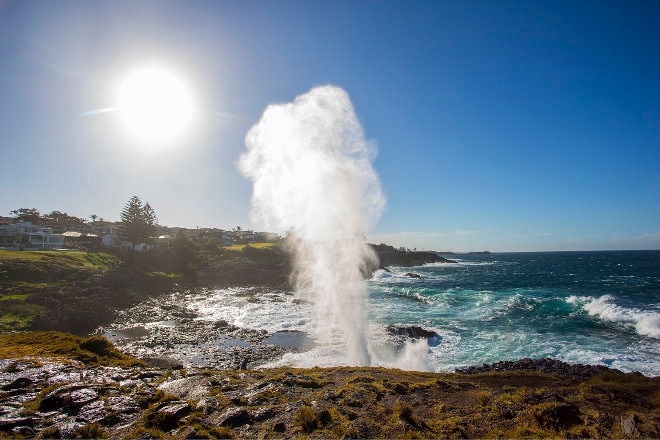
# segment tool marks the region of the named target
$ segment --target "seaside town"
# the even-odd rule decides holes
[[[161,226],[154,223],[152,233],[140,243],[134,243],[128,240],[122,232],[122,221],[108,221],[93,214],[88,220],[56,211],[43,216],[35,209],[20,209],[13,212],[15,217],[0,216],[0,249],[29,250],[79,250],[91,252],[102,250],[116,250],[123,251],[132,249],[138,252],[154,248],[171,248],[176,237],[180,236],[194,240],[216,239],[226,246],[234,244],[245,244],[253,242],[275,242],[280,239],[280,235],[269,232],[257,232],[237,226],[229,230],[212,227],[185,228]]]

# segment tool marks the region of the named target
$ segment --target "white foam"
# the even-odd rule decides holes
[[[637,332],[640,334],[652,337],[660,340],[660,314],[656,313],[651,314],[646,314],[639,317],[635,325]]]
[[[376,261],[375,253],[363,240],[364,234],[379,216],[385,202],[377,175],[371,163],[375,154],[375,146],[366,139],[348,95],[342,88],[328,85],[316,87],[289,103],[268,106],[257,124],[252,127],[246,137],[247,150],[240,159],[239,166],[244,175],[253,181],[252,219],[266,230],[289,231],[288,243],[293,251],[293,276],[296,292],[311,292],[315,311],[314,321],[321,339],[335,331],[343,332],[342,342],[354,365],[368,365],[370,361],[365,336],[366,294],[361,267],[367,267]]]
[[[457,262],[455,263],[450,263],[440,262],[428,263],[423,266],[440,267],[446,267],[469,266],[487,266],[494,265],[502,263],[498,261],[477,261],[465,260],[458,258],[449,258],[452,260]]]
[[[373,365],[391,368],[396,368],[411,371],[433,371],[429,357],[429,345],[426,339],[421,339],[417,340],[407,341],[402,349],[394,353],[387,353],[384,349],[375,350],[372,354]]]
[[[594,316],[606,321],[628,324],[632,324],[639,334],[655,338],[660,340],[660,313],[645,311],[633,308],[627,308],[620,306],[615,303],[615,297],[608,295],[604,295],[598,298],[592,298],[582,308],[588,312],[590,316]],[[573,303],[577,303],[580,299],[575,299]],[[573,297],[569,297],[569,301]]]

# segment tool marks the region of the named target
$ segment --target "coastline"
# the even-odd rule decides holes
[[[179,335],[159,334],[147,342],[135,339],[144,350],[140,353],[118,344],[126,353],[119,353],[107,340],[95,336],[79,341],[72,352],[47,346],[48,340],[65,338],[77,341],[74,336],[50,332],[48,337],[29,332],[0,334],[3,346],[10,337],[39,339],[40,344],[22,342],[0,357],[0,436],[24,437],[217,438],[346,438],[418,437],[469,438],[497,437],[641,438],[660,437],[660,423],[657,418],[659,378],[623,372],[600,365],[570,364],[549,358],[509,360],[481,366],[468,366],[453,373],[423,373],[378,367],[280,368],[264,369],[259,366],[300,346],[262,343],[274,334],[235,326],[225,322],[203,323],[184,313],[174,317],[197,328],[180,327]],[[163,301],[167,294],[199,291],[211,278],[202,277],[185,285],[181,278],[150,274],[141,269],[127,267],[98,270],[60,267],[55,274],[68,282],[46,287],[24,286],[15,295],[29,292],[48,312],[31,323],[32,328],[76,329],[80,335],[88,335],[91,327],[109,323],[120,312],[138,304]],[[272,279],[283,280],[280,270],[287,264],[284,256],[251,251],[219,261],[227,267],[248,261],[244,268],[266,268],[258,282],[242,289],[255,298],[272,290]],[[227,346],[216,346],[215,364],[186,365],[158,349],[172,345],[185,345],[185,337],[196,339],[205,332],[225,335]],[[251,272],[243,269],[224,280],[215,273],[217,286],[234,285],[235,279]],[[179,314],[173,304],[163,303],[164,309]],[[287,290],[287,282],[277,283],[278,287]],[[56,267],[48,261],[41,269]],[[20,269],[29,274],[34,265]],[[235,341],[249,341],[251,348]],[[282,338],[300,336],[292,332]],[[127,352],[142,359],[126,357]]]
[[[547,371],[504,370],[491,372],[449,373],[424,373],[372,367],[294,368],[231,370],[170,369],[150,366],[117,366],[83,362],[60,355],[56,358],[42,357],[0,359],[0,436],[9,435],[15,438],[174,438],[362,438],[478,438],[493,437],[516,438],[657,438],[660,434],[660,423],[657,418],[659,378],[616,372],[603,367],[577,377],[564,374],[573,367],[550,361],[539,361]]]

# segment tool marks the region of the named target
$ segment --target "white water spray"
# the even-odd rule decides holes
[[[291,229],[295,255],[294,277],[296,290],[313,295],[316,312],[316,325],[321,344],[342,345],[348,362],[353,365],[370,365],[371,360],[365,334],[367,320],[365,310],[366,292],[361,271],[376,257],[364,241],[364,235],[379,216],[385,202],[376,173],[371,164],[376,148],[365,139],[347,92],[335,86],[324,86],[314,88],[291,103],[268,106],[259,122],[251,128],[246,137],[247,152],[242,157],[239,165],[242,172],[253,181],[253,220],[267,230],[284,231]]]

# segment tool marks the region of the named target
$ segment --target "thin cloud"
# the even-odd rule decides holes
[[[436,232],[427,232],[405,231],[400,231],[402,232],[386,233],[370,234],[370,236],[374,237],[402,239],[419,238],[437,238],[446,237],[446,233]]]
[[[480,234],[484,232],[486,232],[482,230],[453,230],[453,235],[461,237],[470,236],[475,236]]]
[[[220,122],[224,122],[236,125],[247,126],[251,123],[246,118],[235,114],[223,112],[215,112],[216,120]]]
[[[118,111],[120,109],[117,107],[106,107],[108,108],[103,108],[99,109],[84,111],[78,114],[82,117],[91,116],[92,116],[105,113],[109,113]]]

